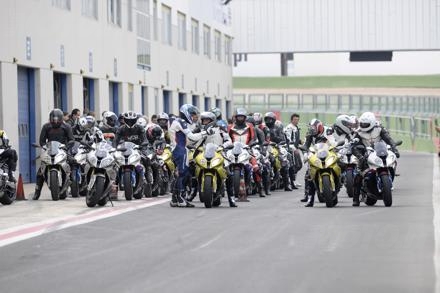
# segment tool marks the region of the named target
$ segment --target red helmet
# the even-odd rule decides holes
[[[319,135],[321,135],[324,131],[324,126],[323,124],[320,120],[316,119],[312,119],[309,124],[309,133],[314,136]]]

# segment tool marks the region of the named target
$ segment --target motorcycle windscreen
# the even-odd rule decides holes
[[[212,143],[208,143],[205,148],[205,158],[208,159],[212,159],[215,155],[216,151],[218,147],[217,145]]]
[[[388,151],[386,143],[382,141],[378,141],[374,146],[374,149],[378,157],[383,157],[388,155]]]
[[[327,144],[323,143],[318,143],[317,145],[316,143],[317,157],[320,159],[324,159],[328,156],[329,148]]]
[[[55,156],[59,151],[59,149],[62,144],[60,142],[56,141],[52,141],[48,143],[48,154],[51,156]]]
[[[243,147],[241,143],[239,142],[234,142],[234,145],[232,150],[232,154],[237,155],[241,154]]]

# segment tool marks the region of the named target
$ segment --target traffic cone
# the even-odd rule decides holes
[[[16,189],[16,200],[27,200],[24,193],[24,188],[23,183],[22,176],[23,175],[19,174],[19,177]]]

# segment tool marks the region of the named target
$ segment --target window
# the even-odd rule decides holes
[[[186,50],[186,15],[179,12],[178,15],[178,48],[184,50]]]
[[[107,6],[108,18],[108,22],[116,25],[121,26],[121,0],[107,0],[108,8]]]
[[[225,35],[225,62],[227,65],[231,65],[232,64],[231,61],[232,60],[231,57],[232,45],[232,41],[231,37]]]
[[[211,43],[210,27],[206,25],[204,25],[203,32],[203,54],[209,58],[211,57],[210,47]]]
[[[222,57],[221,54],[221,34],[220,32],[216,30],[215,33],[215,39],[214,37],[215,45],[215,59],[216,61],[221,62]]]
[[[197,20],[193,19],[191,20],[192,42],[192,52],[196,54],[199,54],[199,23]]]
[[[69,0],[52,0],[52,6],[71,11],[71,1]]]
[[[153,3],[153,28],[154,40],[157,41],[158,39],[158,11],[157,0],[154,0]]]
[[[132,14],[133,16],[133,11],[132,0],[127,0],[127,28],[129,31],[133,31],[133,19]]]
[[[171,8],[167,6],[163,5],[162,6],[162,43],[165,44],[172,45],[172,36],[171,17]]]
[[[97,0],[82,0],[82,15],[88,17],[96,19],[98,19]]]
[[[149,4],[149,0],[137,0],[136,12],[137,46],[137,63],[139,68],[146,69],[150,69],[150,55],[151,51],[150,44],[150,23]]]

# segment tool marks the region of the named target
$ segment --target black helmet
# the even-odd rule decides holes
[[[129,111],[125,113],[124,112],[123,117],[125,124],[131,128],[135,125],[136,125],[138,117],[136,112],[131,111]]]
[[[180,118],[184,119],[187,123],[191,124],[193,123],[192,116],[193,115],[199,115],[200,112],[199,112],[198,108],[190,104],[185,104],[180,107]]]
[[[63,122],[63,111],[59,110],[61,109],[56,108],[51,111],[49,115],[49,120],[53,127],[59,127]]]
[[[276,115],[272,112],[267,112],[264,117],[264,121],[267,127],[271,128],[275,125],[276,119]]]
[[[152,141],[160,139],[162,136],[162,132],[163,134],[162,128],[160,126],[156,125],[157,126],[150,127],[147,132],[149,139],[154,140]]]
[[[221,120],[222,118],[222,114],[221,110],[217,107],[212,108],[210,111],[211,112],[215,115],[215,116],[217,120]]]
[[[103,120],[102,121],[105,126],[110,127],[115,127],[116,123],[118,119],[118,118],[115,113],[110,111],[106,111],[102,116],[103,116]]]

